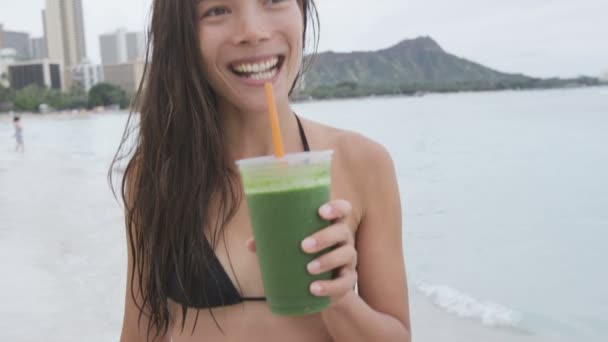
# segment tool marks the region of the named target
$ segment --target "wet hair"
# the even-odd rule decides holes
[[[241,187],[238,175],[225,147],[224,124],[217,109],[217,99],[203,70],[198,37],[196,7],[200,0],[154,0],[152,6],[152,19],[147,33],[148,41],[144,74],[130,112],[122,139],[108,175],[110,184],[120,171],[121,161],[128,161],[118,187],[124,204],[132,267],[130,279],[137,279],[139,287],[131,286],[130,293],[140,312],[139,318],[146,314],[149,322],[147,329],[148,335],[162,336],[167,332],[171,318],[167,302],[168,279],[172,270],[185,293],[194,288],[193,279],[206,280],[209,262],[206,257],[203,230],[209,232],[212,249],[217,246],[219,237],[224,238],[223,226],[234,216],[241,200]],[[307,38],[313,35],[313,52],[317,49],[319,26],[318,16],[314,0],[296,0],[302,9],[304,28],[302,49],[307,48]],[[181,303],[183,332],[188,307]],[[309,64],[304,62],[290,93]],[[199,317],[197,312],[194,328]]]

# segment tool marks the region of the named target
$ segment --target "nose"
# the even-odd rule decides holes
[[[238,19],[237,28],[233,40],[234,44],[239,45],[257,45],[270,39],[271,34],[263,13],[255,9],[250,9],[242,12],[242,14]]]

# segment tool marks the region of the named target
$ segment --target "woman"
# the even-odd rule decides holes
[[[383,147],[359,135],[298,118],[290,109],[288,97],[300,74],[307,26],[316,16],[313,0],[154,0],[150,33],[150,61],[137,103],[140,114],[135,149],[124,151],[131,129],[127,128],[116,162],[126,155],[130,157],[122,183],[122,194],[127,210],[128,268],[124,318],[121,341],[395,341],[410,341],[407,286],[402,251],[400,200],[392,160]],[[271,314],[266,303],[250,225],[235,159],[272,154],[273,150],[263,82],[273,82],[286,153],[308,150],[334,150],[331,201],[319,209],[319,215],[333,223],[302,242],[302,249],[310,254],[332,246],[336,247],[307,266],[310,273],[334,270],[334,279],[309,285],[312,294],[331,297],[331,305],[321,313],[302,317],[285,317]]]

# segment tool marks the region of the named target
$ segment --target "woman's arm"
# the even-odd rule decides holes
[[[381,146],[361,137],[357,137],[353,146],[358,154],[356,165],[351,165],[351,170],[356,170],[355,184],[362,184],[361,196],[363,196],[363,216],[356,233],[358,292],[349,291],[321,314],[325,323],[335,342],[380,341],[392,341],[407,342],[411,340],[411,334],[407,285],[403,253],[400,197],[393,163],[387,151]]]

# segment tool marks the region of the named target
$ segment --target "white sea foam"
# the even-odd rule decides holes
[[[448,286],[439,285],[418,284],[417,290],[427,297],[437,306],[449,313],[464,318],[472,319],[480,321],[484,326],[521,330],[522,315],[516,311],[499,304],[487,301],[482,301]]]

